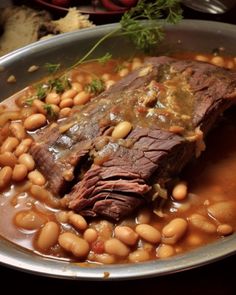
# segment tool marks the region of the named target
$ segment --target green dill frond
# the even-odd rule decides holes
[[[98,94],[105,90],[105,84],[103,80],[101,79],[93,79],[91,83],[90,83],[85,86],[85,91],[90,93],[97,94]]]
[[[55,117],[56,114],[55,113],[51,105],[49,104],[44,104],[44,108],[46,111],[48,116],[52,118]]]
[[[48,88],[46,84],[41,84],[37,85],[36,91],[36,95],[37,99],[42,100],[46,97],[48,90]]]
[[[50,79],[48,82],[48,83],[50,86],[50,88],[55,90],[57,94],[58,93],[62,93],[66,90],[70,88],[71,88],[71,84],[69,79],[65,76],[61,77],[63,78]]]
[[[77,62],[77,63],[72,66],[73,68],[79,65],[80,64],[82,64],[90,62],[98,62],[103,65],[105,64],[112,59],[112,54],[107,52],[104,56],[96,58],[88,59],[84,57]]]
[[[61,65],[59,64],[46,63],[45,66],[45,67],[47,70],[49,74],[53,74],[55,73],[60,69]]]
[[[33,102],[37,97],[33,96],[28,98],[27,98],[25,102],[26,105],[28,106],[32,106]]]
[[[114,71],[114,73],[117,73],[126,67],[121,63],[119,63],[115,66]]]
[[[182,11],[178,0],[163,0],[152,2],[147,1],[149,0],[140,0],[136,6],[132,8],[122,16],[120,23],[121,25],[121,31],[120,35],[127,35],[135,45],[139,49],[146,51],[150,50],[153,46],[159,43],[164,37],[163,24],[157,21],[165,17],[164,21],[170,23],[176,23],[181,20],[182,16]],[[140,20],[146,20],[147,22],[141,24]]]
[[[101,63],[104,63],[111,59],[112,55],[110,53],[106,53],[103,57],[97,58],[89,58],[104,41],[115,36],[124,36],[130,39],[134,44],[137,49],[147,52],[156,47],[159,42],[164,38],[164,24],[166,23],[177,24],[182,18],[182,10],[180,4],[181,0],[159,0],[155,1],[145,0],[139,0],[136,6],[133,7],[123,14],[119,24],[116,28],[100,38],[85,55],[76,62],[70,69],[89,61],[97,61]],[[52,64],[48,63],[46,66],[48,70],[52,74],[59,70],[61,64]],[[60,93],[62,89],[61,85],[55,86],[57,92]]]
[[[108,53],[105,54],[105,55],[97,59],[97,60],[100,64],[104,64],[111,60],[112,56],[112,54]]]

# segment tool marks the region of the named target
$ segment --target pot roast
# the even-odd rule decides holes
[[[165,57],[147,58],[143,67],[136,70],[77,110],[68,118],[55,125],[50,125],[39,132],[36,136],[36,142],[31,149],[31,153],[36,161],[37,167],[48,180],[48,187],[52,193],[65,199],[69,207],[82,215],[91,217],[102,216],[116,220],[127,216],[152,199],[154,184],[164,189],[167,182],[178,174],[191,159],[200,155],[204,148],[204,138],[224,111],[231,105],[236,97],[236,73],[210,64],[194,61],[186,61]],[[117,125],[125,120],[131,123],[132,129],[125,138],[114,138],[112,134]]]

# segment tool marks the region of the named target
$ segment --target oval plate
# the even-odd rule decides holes
[[[151,261],[143,263],[119,265],[101,266],[97,265],[90,267],[78,264],[69,263],[40,256],[15,245],[0,237],[0,262],[4,265],[24,271],[51,277],[75,279],[88,280],[98,280],[109,279],[113,280],[134,279],[157,276],[182,271],[207,264],[233,254],[236,252],[236,234],[220,240],[214,243],[190,252],[167,259]],[[89,50],[96,40],[116,27],[116,23],[76,32],[64,34],[51,38],[50,40],[40,41],[9,54],[4,57],[0,58],[0,67],[5,69],[0,74],[1,101],[17,91],[36,81],[45,75],[42,65],[48,62],[55,63],[63,61],[65,67],[72,65],[78,58],[82,56]],[[160,54],[173,51],[195,51],[209,53],[214,49],[220,47],[225,47],[225,54],[236,56],[236,26],[221,23],[201,21],[184,20],[179,25],[171,26],[166,26],[166,36],[165,41],[157,48]],[[128,41],[121,38],[116,38],[103,43],[97,50],[95,56],[101,56],[110,51],[114,56],[127,56],[135,50]],[[41,65],[41,69],[35,73],[27,74],[27,69],[34,64]],[[17,82],[12,85],[7,84],[6,80],[11,74],[15,75]],[[120,44],[122,44],[122,54],[120,51]]]

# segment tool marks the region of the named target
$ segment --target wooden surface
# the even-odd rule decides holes
[[[91,294],[97,295],[112,294],[125,294],[130,292],[133,295],[139,294],[148,295],[168,295],[166,294],[197,295],[203,294],[212,295],[222,294],[227,295],[236,294],[236,277],[235,273],[236,255],[211,264],[195,269],[175,274],[154,278],[133,281],[107,282],[109,281],[99,282],[94,282],[72,281],[41,277],[17,271],[1,266],[0,270],[1,286],[2,294],[5,290],[8,294],[40,294],[68,294],[72,291],[72,294],[84,295]],[[224,15],[209,15],[197,13],[187,9],[184,12],[185,18],[202,19],[206,19],[232,23],[236,24],[236,7]]]

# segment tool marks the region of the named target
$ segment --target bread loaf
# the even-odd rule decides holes
[[[0,13],[0,32],[2,31],[2,34],[0,33],[0,56],[4,55],[16,49],[24,46],[34,42],[40,39],[45,36],[52,36],[56,34],[68,32],[75,31],[79,29],[95,26],[88,20],[88,16],[80,14],[76,8],[70,8],[66,16],[58,20],[53,21],[49,13],[45,11],[36,11],[28,7],[22,6],[16,7],[12,6],[1,10]]]
[[[74,7],[75,8],[70,8],[66,16],[65,17],[58,20],[52,21],[52,22],[56,29],[57,30],[61,33],[64,33],[78,30],[79,29],[87,28],[95,26],[88,20],[89,16],[87,15],[83,15]]]
[[[30,8],[22,6],[23,7],[16,7],[12,6],[1,10],[0,17],[0,22],[2,34],[0,37],[0,56],[31,43],[36,41],[44,35],[50,33],[55,33],[55,29],[51,22],[51,17],[49,13],[45,11],[36,11]]]

